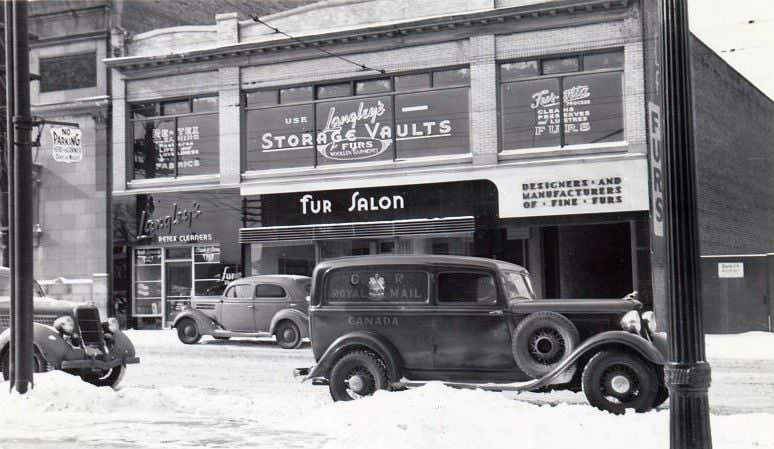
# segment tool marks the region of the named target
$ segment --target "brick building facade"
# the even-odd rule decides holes
[[[318,260],[342,255],[384,253],[447,253],[496,257],[525,265],[532,272],[537,293],[550,297],[615,297],[637,289],[645,303],[659,310],[664,298],[648,232],[650,215],[647,104],[642,10],[640,1],[433,1],[418,3],[394,0],[320,2],[264,16],[260,19],[299,39],[288,38],[244,16],[250,7],[242,4],[214,17],[216,24],[150,30],[139,33],[111,32],[109,70],[112,156],[110,177],[114,295],[135,326],[164,325],[192,294],[211,294],[234,276],[273,272],[308,274]],[[771,126],[772,103],[700,43],[694,42],[699,199],[707,330],[721,332],[762,328],[757,300],[768,307],[772,243]],[[745,278],[717,278],[718,262],[744,263]],[[742,160],[732,165],[724,156],[732,152]],[[738,296],[750,303],[740,309]],[[761,285],[768,296],[756,297]]]

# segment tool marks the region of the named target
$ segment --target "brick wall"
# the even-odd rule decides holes
[[[774,102],[758,90],[699,40],[694,37],[691,41],[693,72],[696,162],[701,250],[702,255],[765,253],[774,251]]]

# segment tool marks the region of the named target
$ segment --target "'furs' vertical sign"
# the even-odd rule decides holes
[[[83,154],[81,142],[82,133],[80,129],[72,127],[51,127],[52,147],[54,160],[58,162],[72,163],[79,162],[83,159]]]

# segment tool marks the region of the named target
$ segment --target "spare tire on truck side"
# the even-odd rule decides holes
[[[555,312],[542,311],[527,315],[516,327],[512,336],[512,353],[518,367],[526,374],[536,379],[544,376],[554,369],[562,360],[576,349],[580,340],[580,335],[575,325],[565,316]],[[557,383],[569,382],[575,371],[574,365],[560,376]]]

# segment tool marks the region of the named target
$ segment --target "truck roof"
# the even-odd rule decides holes
[[[526,269],[518,265],[499,260],[467,256],[435,255],[400,255],[391,254],[387,255],[352,256],[332,259],[321,262],[317,265],[316,270],[321,270],[344,267],[363,267],[377,265],[443,265],[447,266],[452,265],[490,269],[511,271],[526,272]]]

